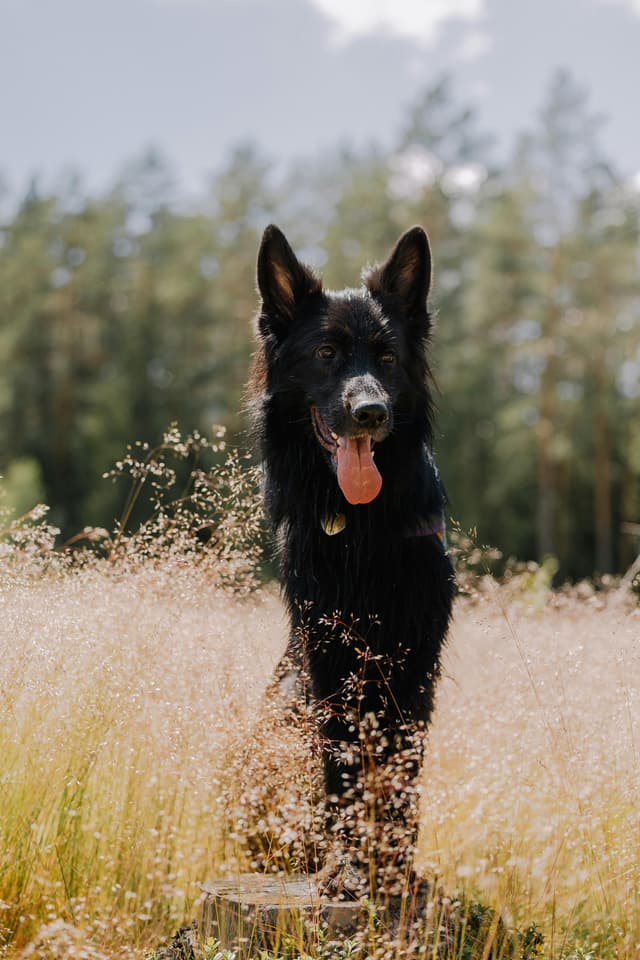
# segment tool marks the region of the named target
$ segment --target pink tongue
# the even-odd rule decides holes
[[[382,485],[382,478],[374,463],[371,451],[371,441],[369,437],[351,438],[340,437],[338,441],[336,456],[337,462],[337,476],[339,485],[347,501],[352,504],[370,503],[380,492]]]

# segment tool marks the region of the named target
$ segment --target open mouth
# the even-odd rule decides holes
[[[317,407],[311,406],[311,417],[316,437],[321,445],[331,452],[334,457],[338,445],[339,437],[335,432],[330,430],[324,422]]]
[[[371,502],[380,492],[382,485],[382,478],[373,460],[373,450],[374,442],[370,434],[364,432],[354,436],[340,436],[330,429],[324,422],[317,407],[313,406],[311,410],[311,418],[316,437],[321,445],[331,453],[332,460],[336,468],[338,484],[346,500],[353,505]]]

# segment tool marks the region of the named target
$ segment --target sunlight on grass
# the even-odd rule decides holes
[[[263,714],[263,693],[286,640],[286,622],[275,588],[238,593],[238,585],[219,573],[224,556],[211,565],[183,555],[172,540],[167,555],[146,551],[144,559],[97,557],[67,564],[54,555],[44,527],[3,547],[0,595],[3,635],[0,674],[0,956],[97,959],[139,956],[198,913],[199,882],[228,871],[256,868],[270,858],[250,840],[293,846],[310,824],[317,754],[303,729]],[[585,586],[554,595],[543,584],[516,577],[502,587],[485,577],[473,597],[459,599],[424,768],[420,863],[447,895],[461,890],[499,909],[503,918],[523,929],[535,921],[545,935],[544,957],[634,958],[640,952],[640,686],[640,612],[631,595],[612,589],[598,593]]]
[[[425,867],[441,876],[446,886],[461,881],[492,896],[520,924],[536,918],[545,928],[547,948],[552,956],[569,954],[565,936],[584,929],[584,945],[594,947],[596,956],[636,957],[640,950],[640,765],[637,746],[640,733],[640,612],[618,594],[550,597],[544,612],[529,612],[526,597],[516,598],[494,584],[476,604],[459,603],[431,734],[424,783],[421,853]]]
[[[284,625],[276,599],[266,592],[244,602],[230,598],[190,570],[152,568],[120,579],[101,569],[4,587],[1,594],[6,645],[0,667],[2,748],[0,766],[2,872],[0,876],[3,933],[22,944],[44,923],[60,917],[87,930],[98,943],[138,941],[150,924],[163,932],[183,919],[199,892],[194,882],[210,875],[222,857],[220,797],[232,732],[252,715],[281,643]]]

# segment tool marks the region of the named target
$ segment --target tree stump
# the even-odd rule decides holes
[[[359,938],[377,930],[393,928],[409,917],[415,922],[419,915],[424,916],[426,898],[392,897],[382,906],[356,901],[339,901],[320,895],[315,879],[310,876],[277,874],[273,875],[242,874],[234,878],[202,884],[203,900],[201,920],[201,935],[204,942],[209,938],[218,941],[222,948],[237,950],[239,958],[252,956],[260,949],[281,952],[285,946],[301,951],[319,943],[342,942],[347,939]]]

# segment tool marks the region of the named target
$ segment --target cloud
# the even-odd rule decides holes
[[[476,30],[470,30],[463,38],[458,50],[458,55],[462,60],[471,61],[486,54],[492,49],[492,39],[486,31]]]
[[[631,12],[640,15],[640,0],[598,0],[602,4],[617,4],[627,8]]]
[[[334,38],[337,42],[344,43],[358,36],[376,31],[387,30],[423,43],[429,43],[433,41],[439,27],[444,21],[458,17],[469,20],[477,20],[484,13],[484,0],[416,0],[348,0],[312,0],[313,5],[330,18],[335,28]]]

